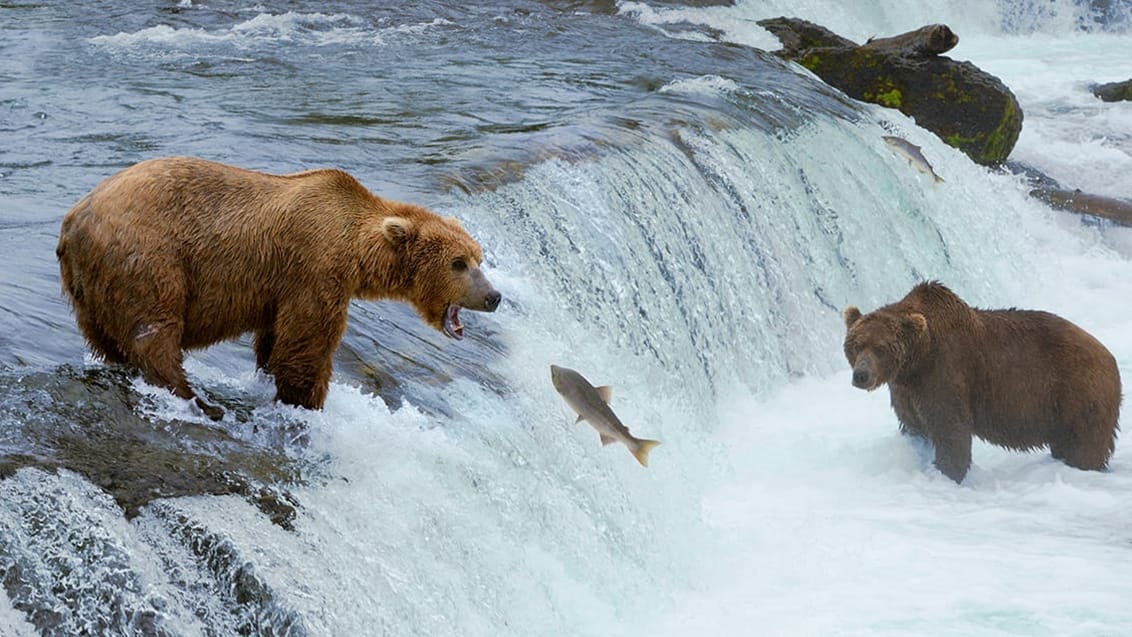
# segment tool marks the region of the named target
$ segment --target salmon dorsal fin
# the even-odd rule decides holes
[[[617,441],[614,437],[603,434],[600,434],[601,445],[605,446]]]
[[[596,391],[600,398],[606,403],[610,403],[612,395],[612,388],[609,386],[602,386],[594,388]]]

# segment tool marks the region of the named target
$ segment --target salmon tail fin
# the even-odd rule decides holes
[[[659,440],[639,439],[637,449],[633,451],[633,455],[642,466],[647,467],[648,465],[648,456],[650,451],[657,446],[661,444]]]

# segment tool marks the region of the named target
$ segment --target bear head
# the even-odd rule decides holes
[[[924,314],[891,307],[885,308],[863,315],[858,308],[850,306],[844,310],[843,316],[847,331],[844,342],[844,352],[853,371],[852,382],[855,387],[871,391],[886,383],[899,379],[901,374],[908,371],[912,361],[924,361],[926,349],[929,345],[928,323]]]
[[[393,215],[380,219],[380,245],[375,248],[384,255],[373,266],[380,270],[363,292],[375,297],[388,296],[409,302],[426,323],[453,339],[463,339],[464,328],[459,315],[461,309],[491,312],[498,308],[502,295],[493,288],[481,269],[482,249],[454,217],[442,217],[422,208],[405,204]]]

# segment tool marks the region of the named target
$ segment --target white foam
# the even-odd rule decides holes
[[[1121,444],[1108,473],[1079,472],[1051,459],[1047,453],[1019,454],[975,442],[973,469],[964,483],[957,486],[930,466],[930,452],[898,434],[885,391],[867,393],[851,388],[847,373],[793,382],[764,401],[737,397],[722,410],[723,436],[739,471],[735,482],[705,496],[706,517],[721,538],[705,563],[704,584],[643,630],[662,635],[710,634],[739,635],[758,625],[760,634],[925,635],[1038,634],[1119,634],[1132,627],[1132,615],[1125,601],[1132,588],[1124,574],[1132,569],[1126,508],[1132,496],[1132,467],[1125,444]]]
[[[424,23],[375,26],[351,14],[289,13],[261,13],[228,28],[209,30],[197,28],[177,28],[166,25],[158,25],[130,33],[120,32],[114,35],[95,36],[90,39],[91,44],[115,50],[130,50],[154,46],[189,53],[201,48],[207,49],[221,45],[230,46],[242,50],[254,49],[269,44],[279,43],[317,47],[337,45],[383,46],[394,41],[418,38],[436,28],[452,25],[450,21],[438,18]]]
[[[675,80],[661,87],[658,92],[713,94],[734,92],[739,90],[739,85],[732,80],[715,75],[706,75],[695,78]]]
[[[1024,117],[1023,130],[1010,157],[1041,169],[1071,189],[1132,200],[1132,106],[1130,102],[1105,103],[1091,93],[1090,84],[1127,80],[1129,71],[1123,60],[1132,59],[1132,38],[1127,36],[1074,34],[1050,36],[1044,35],[969,38],[959,54],[1001,79],[1015,94],[1023,108]]]
[[[33,637],[39,634],[31,623],[27,619],[25,614],[16,610],[12,605],[11,601],[6,592],[0,595],[0,634],[9,635],[12,637]]]
[[[634,17],[644,24],[652,26],[673,37],[692,40],[707,40],[705,35],[696,31],[680,30],[665,30],[665,26],[686,23],[704,25],[722,33],[725,40],[765,50],[773,50],[779,48],[778,41],[775,37],[738,12],[726,7],[692,8],[680,7],[655,7],[646,3],[629,1],[618,3],[619,13]]]

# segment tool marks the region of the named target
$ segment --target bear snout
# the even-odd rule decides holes
[[[865,389],[869,389],[871,384],[871,375],[868,369],[864,368],[857,368],[853,370],[852,382],[855,387]]]
[[[502,296],[500,292],[493,290],[485,296],[485,310],[488,312],[494,312],[498,307],[501,301]]]
[[[867,355],[863,355],[856,362],[853,367],[852,382],[853,386],[870,391],[876,389],[880,384],[878,376],[874,369],[874,362],[873,358]]]
[[[465,291],[463,296],[456,303],[465,308],[477,311],[494,312],[500,304],[502,299],[501,293],[497,291],[478,268],[471,272],[471,284]]]

